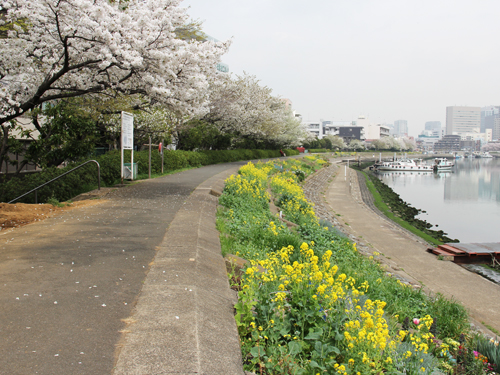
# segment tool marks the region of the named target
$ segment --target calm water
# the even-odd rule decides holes
[[[401,172],[387,172],[379,173],[380,179],[389,186],[409,204],[427,212],[419,215],[420,218],[438,226],[431,229],[440,229],[447,233],[449,237],[459,239],[461,243],[480,242],[500,242],[500,159],[459,159],[451,172],[429,173]]]

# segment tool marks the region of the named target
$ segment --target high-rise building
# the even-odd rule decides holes
[[[500,139],[500,117],[496,117],[494,121],[492,132],[492,140],[499,141]]]
[[[408,136],[408,127],[407,120],[397,120],[395,121],[394,122],[394,135],[397,136]]]
[[[480,129],[481,121],[481,107],[455,106],[450,106],[446,108],[446,134],[449,135],[467,133],[471,133],[475,131],[475,129]]]
[[[481,119],[480,132],[483,133],[488,129],[493,129],[494,127],[495,119],[500,117],[500,106],[489,106],[485,107],[481,107]]]
[[[425,122],[425,130],[428,130],[433,132],[436,131],[440,132],[442,126],[440,121],[427,121],[429,122]]]

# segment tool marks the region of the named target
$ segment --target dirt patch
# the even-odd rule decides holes
[[[95,199],[93,200],[83,200],[71,203],[62,203],[64,207],[57,207],[50,204],[28,204],[18,203],[12,204],[4,203],[0,203],[0,230],[8,228],[15,228],[35,222],[40,221],[65,211],[77,208],[93,206],[106,201],[101,199]]]

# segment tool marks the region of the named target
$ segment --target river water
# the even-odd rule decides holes
[[[379,178],[396,192],[405,201],[416,208],[426,211],[417,217],[423,219],[436,226],[430,229],[443,230],[451,238],[455,238],[464,243],[476,242],[480,243],[491,242],[500,242],[500,159],[458,159],[451,172],[427,173],[405,172],[382,172],[378,173]]]

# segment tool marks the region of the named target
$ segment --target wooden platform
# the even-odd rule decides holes
[[[443,256],[445,260],[449,260],[458,263],[491,263],[493,258],[500,263],[500,243],[447,243],[434,248],[428,248],[428,251],[434,253],[434,254]]]

